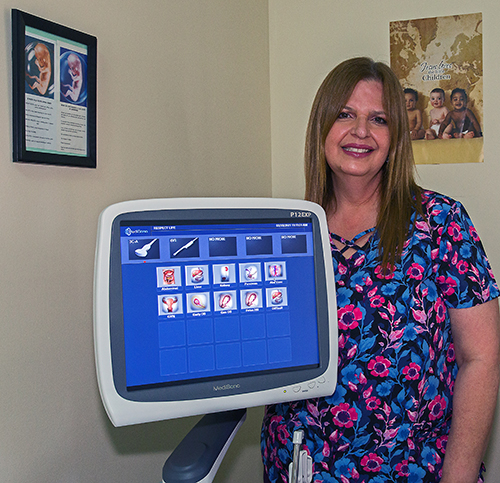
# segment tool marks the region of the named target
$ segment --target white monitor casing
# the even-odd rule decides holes
[[[94,337],[96,364],[99,389],[107,413],[114,426],[120,426],[237,409],[302,399],[331,395],[336,387],[338,350],[337,313],[335,291],[335,282],[326,217],[322,208],[317,204],[300,200],[261,198],[178,198],[174,199],[154,199],[127,201],[110,206],[101,213],[98,225],[95,264],[94,295]],[[167,219],[170,211],[187,214],[195,212],[199,215],[208,209],[212,216],[218,211],[231,210],[236,219],[250,209],[264,217],[267,209],[271,213],[281,212],[292,221],[300,221],[301,217],[314,217],[317,228],[315,235],[315,257],[322,262],[320,273],[316,275],[316,283],[322,285],[322,295],[318,303],[326,305],[323,312],[328,319],[327,328],[323,327],[320,333],[322,337],[327,339],[328,354],[321,350],[321,370],[309,378],[295,380],[291,383],[248,392],[234,392],[232,386],[239,384],[234,382],[213,382],[214,390],[212,396],[195,399],[163,400],[133,400],[122,396],[117,389],[114,375],[117,369],[113,364],[113,346],[110,313],[110,263],[114,220],[124,214],[143,214],[154,213],[154,217],[160,216]]]

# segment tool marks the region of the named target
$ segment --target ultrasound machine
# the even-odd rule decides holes
[[[114,427],[198,415],[205,415],[173,452],[163,467],[163,483],[211,482],[229,445],[245,418],[245,408],[329,395],[334,392],[337,376],[337,326],[334,275],[325,213],[319,205],[307,201],[263,198],[181,198],[125,201],[106,208],[99,217],[95,263],[94,298],[94,338],[98,384],[105,409]],[[290,466],[290,483],[308,483],[312,476],[312,463],[305,451],[301,451],[301,431],[294,434],[294,461]]]

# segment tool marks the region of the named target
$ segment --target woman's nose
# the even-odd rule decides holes
[[[353,134],[354,134],[358,137],[363,138],[369,135],[369,128],[368,123],[366,118],[362,116],[358,116],[355,121],[353,128]]]

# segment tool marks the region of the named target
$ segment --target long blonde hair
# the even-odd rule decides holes
[[[313,103],[306,135],[305,157],[306,199],[318,203],[327,211],[334,207],[336,202],[332,178],[332,172],[326,160],[324,147],[327,136],[333,124],[347,103],[356,85],[362,80],[375,80],[381,82],[383,89],[383,99],[390,135],[390,145],[388,159],[384,166],[381,184],[381,203],[377,221],[377,228],[380,238],[379,250],[383,268],[391,271],[401,254],[408,232],[412,215],[415,211],[422,214],[421,191],[414,178],[414,162],[405,100],[402,88],[396,76],[386,64],[364,57],[359,57],[344,61],[331,71],[320,86]]]

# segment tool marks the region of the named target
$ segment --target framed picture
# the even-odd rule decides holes
[[[96,168],[96,87],[97,41],[95,37],[18,10],[12,9],[13,97],[13,161],[17,162],[79,167]]]
[[[483,24],[482,13],[467,14],[396,21],[390,23],[390,44],[391,66],[405,91],[405,96],[409,101],[408,116],[410,124],[414,157],[416,164],[480,163],[484,161],[483,146],[484,117],[483,108]]]

